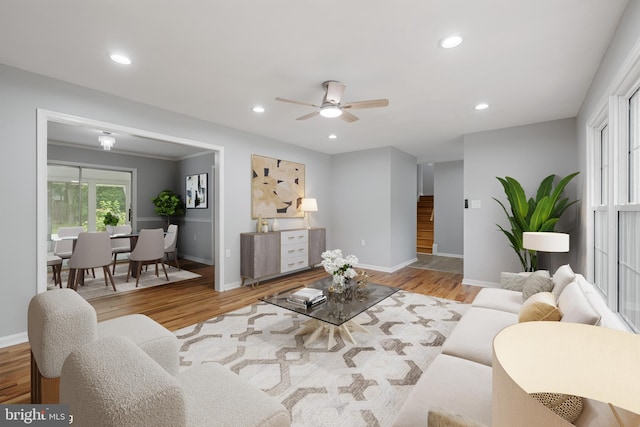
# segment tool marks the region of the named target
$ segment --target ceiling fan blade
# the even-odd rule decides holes
[[[296,118],[296,120],[305,120],[315,116],[319,114],[319,112],[317,111],[310,113],[300,117]]]
[[[342,98],[344,91],[346,87],[345,85],[336,81],[325,81],[326,89],[325,102],[330,102],[334,104],[339,104]]]
[[[314,104],[303,102],[293,100],[285,99],[280,97],[276,97],[275,100],[283,102],[291,103],[301,105],[308,106],[316,108],[319,108],[319,106]]]
[[[340,117],[345,121],[349,123],[359,120],[359,118],[352,114],[347,111],[345,111],[343,110],[341,115]]]
[[[349,108],[350,109],[358,109],[369,108],[384,107],[388,106],[390,100],[386,99],[375,99],[377,100],[372,100],[353,102],[347,104],[343,106],[343,109]]]

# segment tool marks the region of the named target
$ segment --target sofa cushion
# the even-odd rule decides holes
[[[472,306],[493,309],[518,314],[522,305],[522,292],[513,290],[494,288],[483,288],[474,299]]]
[[[566,286],[558,299],[558,306],[561,316],[561,321],[594,325],[598,324],[601,317],[599,313],[592,307],[578,283],[574,281]]]
[[[576,276],[569,265],[567,264],[559,267],[554,274],[552,278],[553,282],[553,287],[552,292],[556,300],[557,300],[564,289],[567,285],[575,280]]]
[[[518,314],[478,307],[471,307],[462,318],[449,337],[445,342],[443,346],[442,353],[462,358],[489,366],[492,364],[493,344],[493,340],[496,334],[506,327],[518,323]]]
[[[540,292],[533,295],[523,304],[519,313],[519,322],[536,321],[560,321],[560,313],[556,305],[554,296],[549,292]]]
[[[437,407],[433,407],[429,410],[427,426],[430,427],[486,427],[486,426],[470,418],[452,412],[444,408]]]
[[[547,270],[539,270],[534,272],[526,278],[523,287],[522,296],[524,301],[525,301],[534,294],[540,292],[550,292],[554,286],[551,278]]]
[[[475,420],[487,426],[491,426],[492,396],[492,369],[487,366],[456,357],[440,354],[423,374],[409,395],[394,423],[394,427],[413,427],[426,425],[430,408],[435,407],[443,407],[452,412]]]

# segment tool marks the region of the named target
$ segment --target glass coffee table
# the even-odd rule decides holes
[[[360,314],[395,293],[399,289],[369,282],[365,287],[358,287],[355,283],[347,290],[340,294],[332,293],[328,290],[332,283],[332,278],[328,277],[321,280],[308,284],[307,287],[321,289],[328,300],[320,305],[308,308],[287,301],[287,298],[301,287],[297,287],[258,299],[264,302],[304,315],[310,318],[295,335],[310,335],[303,344],[310,345],[326,332],[328,336],[327,349],[333,347],[336,343],[334,336],[336,331],[342,335],[344,340],[349,339],[352,343],[357,344],[350,331],[369,332],[353,319]]]

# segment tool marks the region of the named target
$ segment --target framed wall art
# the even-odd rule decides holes
[[[208,173],[201,173],[203,174],[189,175],[186,178],[186,208],[205,209],[208,207]]]
[[[254,155],[252,157],[252,218],[257,219],[258,217],[267,218],[301,217],[305,214],[298,209],[305,194],[305,166],[302,164],[284,160]]]

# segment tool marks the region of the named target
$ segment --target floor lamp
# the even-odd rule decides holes
[[[310,221],[308,216],[308,212],[316,212],[318,211],[316,199],[314,198],[303,198],[302,200],[300,209],[304,212],[304,228],[311,229]]]
[[[569,252],[569,234],[552,232],[523,232],[523,248],[529,250],[533,250],[537,252]]]

